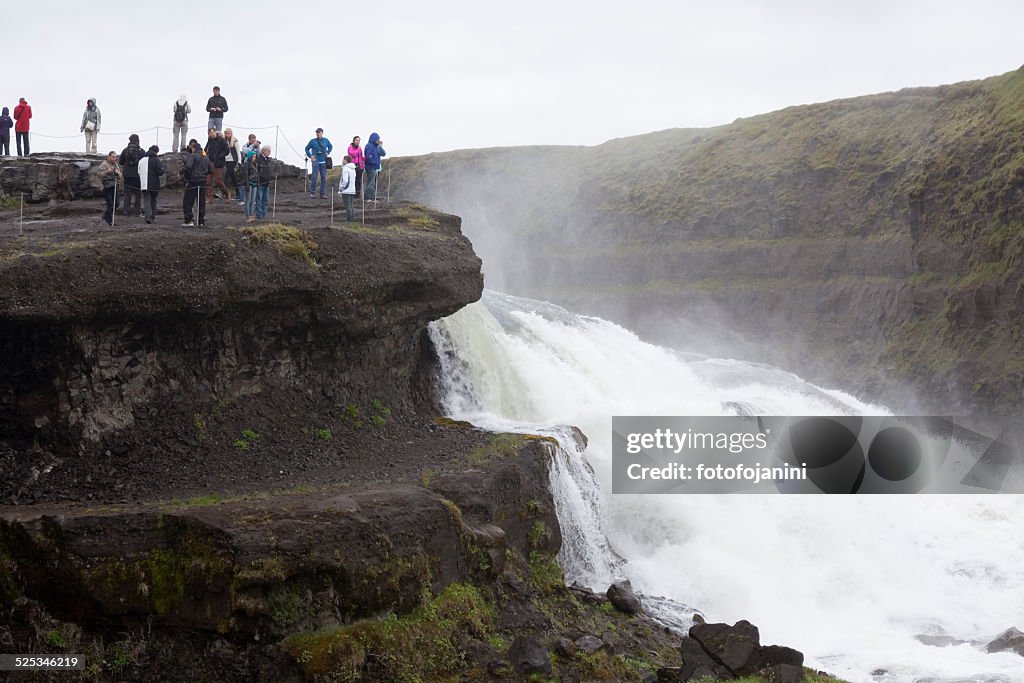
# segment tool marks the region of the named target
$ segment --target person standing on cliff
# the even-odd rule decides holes
[[[212,128],[218,131],[223,131],[223,116],[228,110],[228,105],[226,99],[221,95],[219,86],[213,86],[213,95],[209,98],[206,109],[209,114],[209,118],[208,129]]]
[[[352,222],[355,220],[355,216],[353,202],[356,192],[356,166],[349,155],[345,155],[343,159],[343,164],[339,186],[339,191],[342,196],[346,213],[346,222]]]
[[[80,130],[85,136],[85,141],[86,153],[93,154],[97,154],[97,139],[101,124],[101,113],[97,106],[95,98],[91,98],[87,100],[87,105],[82,118]]]
[[[241,196],[245,197],[245,206],[246,222],[252,222],[256,220],[259,195],[258,189],[259,185],[259,144],[254,148],[247,144],[243,153],[242,172],[244,190]],[[253,140],[256,136],[250,136]]]
[[[327,189],[327,166],[328,156],[333,151],[333,146],[329,139],[324,137],[322,128],[316,128],[315,137],[308,142],[304,150],[307,159],[312,162],[312,170],[311,181],[309,189],[310,197],[314,197],[317,191],[318,175],[320,179],[319,197],[325,200]]]
[[[223,139],[227,150],[225,158],[226,165],[224,175],[225,180],[229,187],[233,187],[235,192],[235,198],[240,204],[245,203],[240,201],[240,183],[236,171],[242,158],[241,155],[241,148],[239,140],[235,137],[231,128],[225,128]]]
[[[191,108],[186,95],[182,93],[174,104],[173,113],[173,132],[171,152],[185,152],[187,144],[187,136],[189,127],[188,116],[191,112]],[[179,133],[180,135],[180,148],[179,145]]]
[[[14,108],[13,116],[16,122],[15,127],[17,150],[18,156],[26,156],[30,155],[29,142],[30,119],[32,118],[32,109],[24,97],[19,98],[19,104]]]
[[[214,187],[219,186],[224,194],[223,199],[230,199],[230,193],[223,178],[228,150],[223,134],[211,127],[208,132],[209,138],[204,150],[213,168],[213,175],[207,190],[207,202],[211,202],[214,197]]]
[[[138,168],[138,164],[145,154],[139,144],[140,137],[134,133],[129,136],[129,145],[120,153],[120,163],[123,169],[124,187],[123,215],[140,215],[142,211],[142,193]]]
[[[264,145],[256,159],[257,163],[258,182],[257,193],[256,219],[265,219],[267,215],[269,203],[269,193],[270,185],[273,179],[273,170],[270,163],[271,157],[271,147],[268,145]]]
[[[14,126],[14,122],[10,115],[8,107],[3,107],[0,117],[0,155],[6,156],[10,156],[10,131]]]
[[[255,134],[249,133],[246,145],[242,145],[241,156],[243,160],[248,161],[260,152],[261,143],[257,138]],[[250,184],[244,181],[248,180],[247,169],[242,178],[243,182],[240,187],[239,196],[239,203],[247,206],[247,198],[249,195]]]
[[[146,223],[153,224],[155,220],[157,197],[166,173],[166,168],[159,156],[159,147],[153,144],[148,150],[147,154],[137,163],[137,172],[140,179],[140,186],[144,196],[143,205]]]
[[[205,227],[206,201],[205,191],[207,179],[211,172],[210,160],[205,156],[202,149],[197,140],[193,139],[189,141],[189,152],[183,160],[182,173],[185,183],[185,192],[183,198],[183,227],[190,227],[195,226],[194,217],[194,206],[198,201],[198,227]]]
[[[361,196],[362,178],[364,171],[365,162],[362,148],[361,147],[361,140],[360,136],[355,136],[349,146],[347,151],[350,158],[355,167],[356,178],[355,183],[355,196]]]
[[[365,165],[365,173],[366,181],[364,199],[370,201],[374,201],[376,197],[377,176],[381,168],[382,160],[386,153],[382,145],[382,141],[378,133],[374,132],[370,137],[367,144],[364,149]]]
[[[118,163],[118,154],[114,151],[110,151],[105,159],[100,164],[98,170],[98,175],[102,183],[103,190],[106,206],[103,216],[103,221],[109,226],[113,226],[113,215],[115,203],[117,183],[119,179],[123,177],[121,169]]]

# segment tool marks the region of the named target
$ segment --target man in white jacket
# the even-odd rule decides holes
[[[352,161],[350,156],[345,155],[343,159],[343,165],[339,185],[339,192],[342,196],[346,212],[346,218],[347,222],[353,222],[355,218],[353,203],[356,190],[356,172],[355,165]]]

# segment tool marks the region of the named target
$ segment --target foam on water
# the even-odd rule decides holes
[[[552,489],[566,541],[560,558],[568,577],[603,591],[614,577],[628,576],[639,591],[671,600],[649,602],[669,622],[686,623],[671,610],[700,609],[709,620],[733,622],[744,617],[760,627],[763,642],[790,645],[806,653],[808,664],[856,682],[935,681],[1024,682],[1024,659],[1014,654],[987,654],[979,646],[1010,626],[1024,627],[1024,499],[1013,496],[814,496],[610,495],[611,423],[612,415],[726,415],[740,409],[763,415],[889,414],[883,407],[866,404],[839,390],[823,390],[777,368],[734,360],[701,358],[645,343],[632,332],[604,320],[574,315],[554,305],[487,292],[481,301],[432,326],[431,334],[440,355],[446,408],[451,416],[495,429],[540,432],[558,436],[564,447],[552,469]],[[580,453],[560,425],[578,425],[591,440],[585,453]],[[916,635],[948,635],[968,643],[942,648],[921,644]]]

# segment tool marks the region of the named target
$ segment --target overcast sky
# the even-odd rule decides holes
[[[231,107],[224,121],[243,137],[254,128],[263,142],[273,144],[277,125],[283,135],[274,154],[294,163],[301,159],[284,140],[300,151],[319,125],[336,145],[379,131],[392,157],[462,148],[535,144],[597,144],[608,139],[675,127],[708,127],[793,105],[994,76],[1021,67],[1024,3],[1019,0],[869,0],[545,1],[386,0],[382,2],[176,1],[147,4],[117,0],[83,3],[40,1],[6,3],[3,12],[5,66],[0,101],[12,109],[22,95],[34,107],[32,151],[84,149],[78,128],[87,97],[96,97],[103,116],[100,148],[121,150],[130,132],[139,131],[146,145],[158,142],[169,148],[172,105],[179,93],[187,93],[193,106],[192,131],[198,138],[206,124],[205,103],[216,83]]]

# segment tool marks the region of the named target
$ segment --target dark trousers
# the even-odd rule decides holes
[[[228,160],[226,163],[225,172],[225,177],[227,184],[235,190],[235,195],[236,199],[240,199],[239,182],[236,173],[236,168],[237,162]]]
[[[108,225],[112,225],[115,200],[116,185],[109,187],[104,187],[104,196],[106,203],[105,211],[103,215],[103,219]]]
[[[124,193],[123,212],[127,215],[133,213],[137,216],[141,211],[142,194],[140,177],[124,175]],[[134,205],[134,209],[130,208]]]
[[[364,199],[369,200],[376,200],[376,183],[379,170],[380,169],[368,167],[365,170],[366,178],[366,182],[364,195]]]
[[[362,197],[361,190],[362,185],[362,181],[363,169],[357,167],[356,170],[355,193],[355,196]]]
[[[198,222],[201,226],[205,223],[206,201],[205,186],[197,186],[189,184],[185,191],[183,199],[183,205],[184,223],[192,222],[194,217],[193,208],[198,200]]]
[[[7,135],[0,137],[0,154],[5,155],[10,155],[10,138],[9,133]]]
[[[342,194],[343,201],[346,213],[346,219],[349,223],[355,220],[355,215],[353,203],[354,195],[350,194]]]
[[[27,132],[16,132],[16,143],[18,156],[26,156],[30,154],[29,143],[29,133]]]
[[[143,209],[147,223],[152,223],[155,218],[158,191],[148,191],[148,190],[143,193]]]

